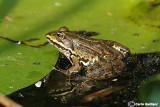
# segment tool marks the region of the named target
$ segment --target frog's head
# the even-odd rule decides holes
[[[72,36],[72,35],[68,29],[67,27],[60,27],[58,31],[53,31],[46,34],[46,37],[49,42],[56,47],[59,51],[67,56],[69,53],[70,55],[73,49],[73,41],[70,36]]]

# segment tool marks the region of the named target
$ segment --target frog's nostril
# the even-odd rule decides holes
[[[46,37],[47,38],[49,38],[51,36],[47,34]]]

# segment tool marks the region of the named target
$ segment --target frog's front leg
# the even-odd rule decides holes
[[[118,60],[105,61],[107,60],[96,62],[88,68],[87,72],[86,73],[86,77],[87,75],[88,79],[105,79],[114,77],[121,73],[124,69],[125,69],[126,65],[122,60],[120,60],[116,59]]]
[[[72,61],[72,65],[69,69],[60,71],[61,72],[66,75],[70,75],[74,72],[76,72],[80,71],[81,67],[79,63],[79,62],[78,58],[77,58],[73,56],[71,59]]]
[[[79,63],[79,62],[78,58],[74,57],[71,58],[73,63],[72,67],[71,67],[67,70],[69,75],[73,73],[73,72],[77,72],[80,71],[81,67]]]

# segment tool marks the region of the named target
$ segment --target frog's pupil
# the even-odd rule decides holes
[[[63,37],[63,35],[61,34],[57,34],[58,37]]]

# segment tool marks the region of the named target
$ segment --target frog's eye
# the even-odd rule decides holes
[[[59,37],[63,38],[63,34],[57,34],[57,37]]]
[[[70,48],[72,47],[72,45],[70,41],[71,40],[65,39],[64,38],[63,43],[65,46],[65,47]]]
[[[60,27],[59,30],[59,31],[64,32],[69,31],[68,28],[63,26],[64,27]]]

